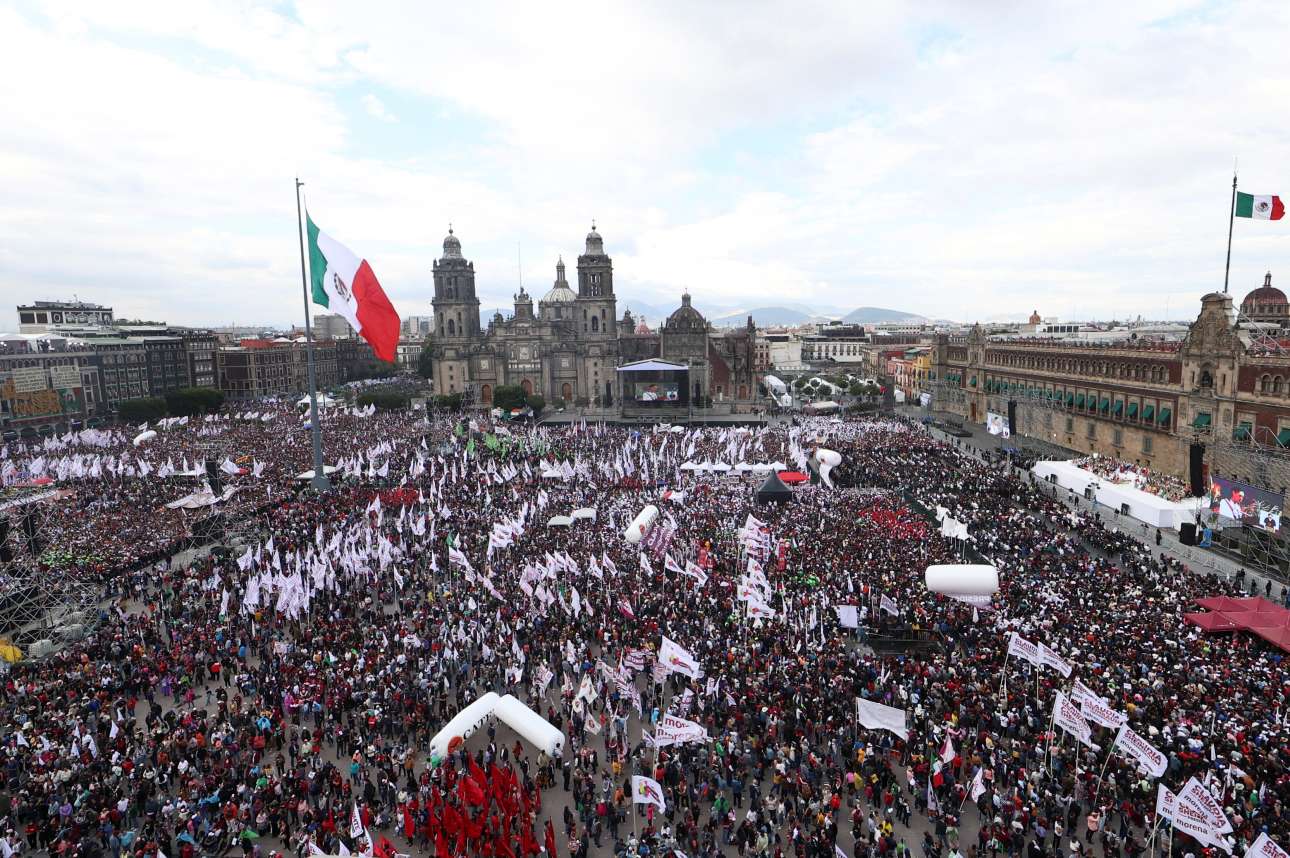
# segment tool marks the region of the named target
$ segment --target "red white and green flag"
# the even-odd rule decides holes
[[[1254,219],[1277,220],[1281,219],[1285,213],[1285,207],[1281,198],[1275,195],[1255,195],[1238,192],[1236,196],[1235,209],[1235,216]]]
[[[379,360],[395,362],[400,331],[400,318],[384,292],[369,264],[322,231],[306,215],[313,303],[327,308],[345,318],[353,329],[370,344]]]

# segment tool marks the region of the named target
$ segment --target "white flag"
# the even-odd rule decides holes
[[[853,605],[839,605],[834,607],[837,612],[839,625],[845,628],[858,628],[858,618],[857,607]]]
[[[701,678],[702,670],[698,662],[691,653],[663,635],[661,642],[658,658],[661,665],[671,672],[681,673],[691,678]]]
[[[661,785],[655,780],[646,776],[632,775],[632,782],[633,804],[654,804],[662,811],[666,810],[664,795]]]
[[[1120,727],[1113,746],[1119,748],[1139,764],[1141,768],[1153,776],[1159,778],[1166,770],[1168,761],[1167,757],[1125,724]]]
[[[908,732],[906,719],[907,711],[862,698],[856,698],[858,713],[858,719],[863,727],[870,729],[885,729],[896,735],[903,740],[908,741]]]
[[[1244,858],[1280,858],[1290,858],[1290,854],[1271,840],[1267,833],[1263,831],[1246,852]]]

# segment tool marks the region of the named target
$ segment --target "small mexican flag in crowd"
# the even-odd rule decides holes
[[[384,292],[369,264],[319,229],[306,214],[311,285],[313,302],[343,316],[355,331],[371,345],[376,356],[382,361],[395,362],[400,331],[399,316]]]
[[[1275,195],[1255,195],[1237,192],[1236,196],[1234,213],[1236,217],[1270,220],[1279,220],[1285,215],[1285,207],[1280,197]]]

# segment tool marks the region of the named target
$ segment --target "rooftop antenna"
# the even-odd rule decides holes
[[[517,241],[517,266],[519,285],[521,291],[523,291],[522,276],[522,260],[521,243]]]

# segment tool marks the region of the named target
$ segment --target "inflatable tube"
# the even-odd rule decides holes
[[[925,580],[928,591],[949,595],[968,595],[989,596],[999,591],[998,569],[989,565],[957,564],[944,564],[928,566],[925,573]]]
[[[449,744],[454,737],[468,738],[485,723],[496,707],[500,698],[496,693],[490,691],[483,695],[479,699],[465,707],[444,726],[430,741],[430,756],[446,757]]]
[[[628,526],[623,533],[623,538],[630,544],[638,544],[650,526],[658,518],[659,510],[653,504],[645,506],[642,510]]]
[[[155,430],[147,430],[140,433],[133,439],[132,444],[137,447],[146,442],[156,438],[158,434]]]
[[[564,739],[562,732],[513,696],[506,694],[497,702],[494,712],[499,721],[503,722],[523,738],[553,759],[558,760],[562,754]]]

